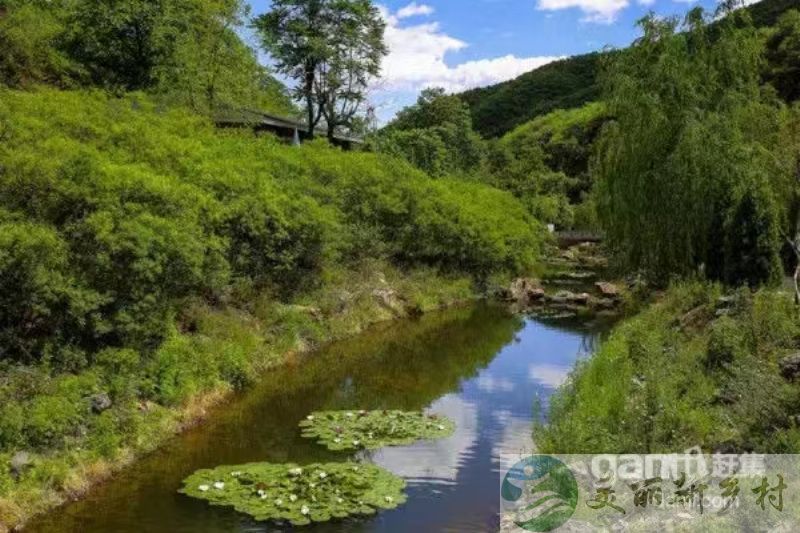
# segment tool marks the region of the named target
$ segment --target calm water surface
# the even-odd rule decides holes
[[[483,532],[497,529],[500,456],[532,448],[531,424],[535,402],[545,403],[578,358],[589,355],[604,327],[549,325],[516,317],[497,307],[482,305],[429,314],[419,319],[384,324],[350,340],[339,342],[269,374],[255,387],[218,410],[206,424],[172,440],[170,444],[96,490],[88,498],[51,513],[29,527],[27,531],[99,533],[120,532],[201,532],[278,531],[291,529],[256,523],[230,510],[210,506],[177,493],[183,478],[200,468],[260,461],[302,463],[345,460],[349,455],[330,452],[300,437],[296,424],[311,411],[325,409],[430,409],[455,419],[457,430],[451,438],[363,454],[360,458],[382,465],[408,480],[408,504],[370,518],[302,528],[313,533],[334,531],[363,532]]]

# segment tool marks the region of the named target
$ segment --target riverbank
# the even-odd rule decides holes
[[[286,303],[265,295],[252,295],[248,305],[211,307],[198,301],[189,303],[176,321],[175,330],[154,356],[161,366],[150,375],[134,374],[119,356],[77,375],[49,377],[44,369],[19,367],[8,373],[2,387],[20,387],[35,377],[49,382],[46,393],[40,388],[32,416],[42,415],[50,433],[60,431],[66,444],[62,449],[29,451],[24,449],[0,456],[0,461],[8,467],[0,469],[0,532],[21,528],[31,517],[86,494],[93,487],[160,446],[170,438],[214,414],[213,408],[226,400],[232,392],[258,380],[261,375],[290,361],[294,355],[315,349],[328,342],[357,334],[373,323],[414,315],[473,299],[478,295],[467,277],[444,277],[431,270],[402,271],[375,261],[356,271],[332,273],[324,286]],[[155,387],[164,400],[163,404],[138,399],[143,386]],[[59,426],[66,403],[76,403],[81,412],[69,420],[74,424]],[[107,421],[107,426],[82,420],[82,413]],[[0,425],[5,432],[14,421],[5,417]],[[133,390],[120,391],[121,385]]]
[[[544,453],[672,453],[699,446],[708,451],[776,453],[797,453],[800,447],[800,396],[796,382],[800,376],[800,324],[791,291],[765,288],[754,293],[745,288],[727,292],[719,285],[697,282],[685,282],[672,287],[646,310],[617,327],[592,358],[580,363],[551,403],[548,425],[536,429],[537,447]]]

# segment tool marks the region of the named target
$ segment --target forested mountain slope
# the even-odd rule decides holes
[[[508,81],[488,87],[479,88],[464,92],[460,96],[469,106],[475,128],[482,136],[492,138],[501,136],[523,123],[556,109],[571,109],[596,99],[600,93],[597,77],[602,61],[610,55],[607,51],[575,56],[548,64]],[[792,8],[800,8],[800,0],[764,0],[748,7],[756,27],[773,26],[781,14]]]

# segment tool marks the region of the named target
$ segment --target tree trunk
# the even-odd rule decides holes
[[[306,68],[304,90],[306,100],[307,116],[307,121],[308,136],[309,140],[313,140],[314,136],[315,123],[314,102],[313,94],[314,92],[314,85],[315,67],[307,66]]]

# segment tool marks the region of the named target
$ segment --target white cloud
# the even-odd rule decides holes
[[[402,19],[417,16],[426,16],[434,13],[434,8],[425,4],[419,4],[415,1],[410,4],[398,10],[396,16],[398,19]]]
[[[602,23],[611,23],[615,21],[618,13],[629,5],[629,0],[539,0],[536,8],[546,11],[552,11],[573,8],[578,8],[585,14],[584,21]],[[647,2],[652,0],[644,0]]]
[[[387,23],[385,37],[389,52],[383,63],[381,89],[392,91],[415,91],[428,87],[442,87],[449,91],[459,91],[475,87],[489,85],[513,78],[559,58],[554,56],[517,57],[513,55],[469,61],[450,67],[445,60],[446,54],[467,48],[468,44],[443,32],[436,21],[406,26],[401,23],[408,13],[429,15],[433,10],[428,6],[412,3],[393,14],[384,6],[380,9]]]
[[[533,382],[542,385],[546,387],[555,389],[562,385],[567,380],[570,371],[570,367],[566,366],[550,364],[529,365],[529,379]]]

